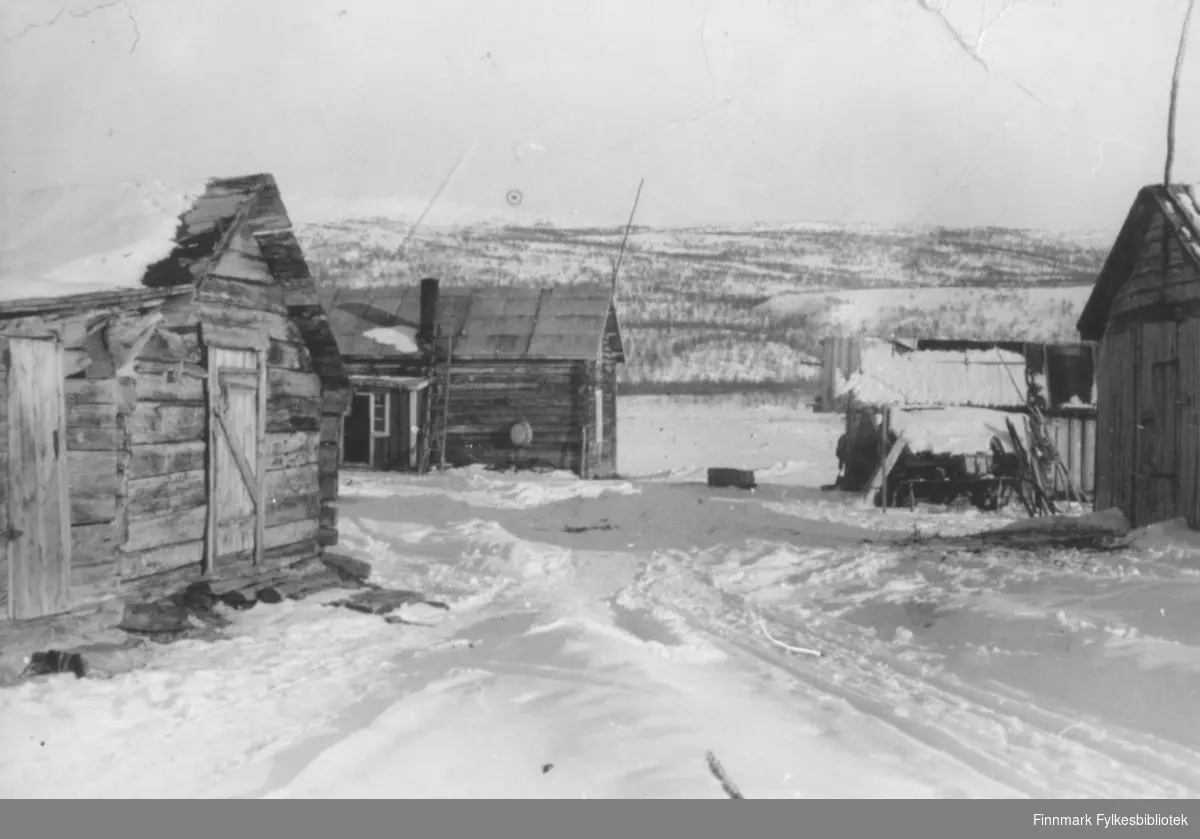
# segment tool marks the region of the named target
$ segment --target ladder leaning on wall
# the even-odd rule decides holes
[[[431,383],[435,386],[430,388],[426,399],[422,426],[425,442],[421,449],[419,472],[424,475],[432,468],[433,451],[437,451],[439,460],[439,469],[445,469],[445,452],[447,433],[450,384],[450,369],[453,340],[449,338],[444,352],[440,351],[441,337],[440,328],[435,334],[430,352],[430,362],[428,373]],[[434,401],[441,400],[441,406],[435,410]]]

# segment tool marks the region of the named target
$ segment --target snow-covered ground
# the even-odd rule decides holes
[[[340,551],[371,561],[380,583],[422,591],[451,605],[449,613],[416,606],[405,625],[322,605],[334,594],[236,613],[228,640],[158,646],[146,667],[108,680],[49,677],[0,692],[0,790],[10,797],[723,797],[704,760],[712,750],[747,797],[1189,797],[1200,795],[1200,620],[1200,537],[1157,527],[1128,550],[1110,554],[946,551],[924,537],[973,532],[1012,518],[934,508],[881,513],[818,487],[833,480],[838,417],[744,399],[633,397],[620,401],[622,481],[581,483],[566,475],[502,475],[474,469],[437,476],[355,475],[344,478]],[[720,465],[757,468],[760,488],[752,493],[706,488],[703,469]]]

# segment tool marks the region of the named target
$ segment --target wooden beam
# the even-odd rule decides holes
[[[884,460],[876,469],[864,492],[864,496],[868,501],[875,489],[880,488],[885,474],[889,473],[894,466],[903,450],[908,444],[907,439],[902,431],[889,450]]]
[[[256,497],[256,525],[254,565],[262,565],[265,542],[266,493],[265,489],[267,450],[267,356],[265,347],[257,350],[256,359],[259,377],[258,386],[258,397],[256,455],[256,485],[254,493]]]
[[[104,335],[108,350],[112,357],[115,370],[114,375],[119,378],[134,377],[134,362],[153,334],[157,325],[163,320],[163,315],[156,311],[150,314],[136,318],[118,317],[108,323]]]
[[[7,337],[37,340],[41,339],[48,340],[56,340],[61,338],[61,327],[41,317],[34,316],[9,320],[3,324],[3,331]]]
[[[368,394],[368,467],[373,470],[379,468],[375,462],[375,452],[376,446],[374,430],[375,402],[378,395],[372,392]]]
[[[213,572],[216,549],[218,522],[218,507],[216,498],[217,482],[216,470],[217,464],[217,408],[220,395],[217,366],[210,364],[208,372],[208,414],[207,445],[207,507],[206,537],[201,569],[203,574],[209,574]]]
[[[888,433],[890,424],[890,407],[885,407],[882,412],[880,428],[880,451],[884,450],[887,444]],[[886,512],[888,507],[888,476],[890,472],[890,468],[884,468],[880,472],[881,506],[882,511]],[[891,454],[890,449],[886,455]]]
[[[219,326],[206,319],[201,322],[200,329],[202,342],[206,345],[222,347],[230,349],[240,349],[265,350],[269,348],[270,336],[264,331],[255,327],[241,328],[234,326]]]
[[[259,492],[258,480],[245,454],[235,439],[227,423],[225,406],[221,403],[215,412],[218,424],[225,438],[227,445],[244,482],[252,501],[257,507],[261,507],[261,496]]]

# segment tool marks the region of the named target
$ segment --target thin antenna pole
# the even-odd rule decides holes
[[[612,279],[612,292],[614,299],[616,295],[618,275],[621,263],[628,239],[644,183],[644,177],[640,181],[635,197],[619,251],[614,267]]]
[[[1189,0],[1181,30],[1180,39],[1174,68],[1170,93],[1167,139],[1167,150],[1164,174],[1164,186],[1170,186],[1174,159],[1176,115],[1179,85],[1186,50],[1189,25],[1196,0]]]

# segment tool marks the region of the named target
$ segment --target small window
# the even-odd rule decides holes
[[[390,432],[390,393],[372,394],[372,430],[376,435],[387,436]]]

